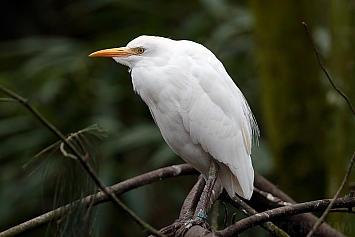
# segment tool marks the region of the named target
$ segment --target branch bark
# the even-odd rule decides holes
[[[284,217],[281,221],[275,221],[274,223],[280,227],[283,228],[288,225],[292,225],[292,232],[294,232],[299,236],[305,236],[308,234],[303,230],[308,229],[309,231],[319,218],[310,213],[303,213],[298,215],[288,216]],[[254,186],[259,189],[273,196],[278,198],[284,202],[295,204],[297,203],[289,196],[269,181],[262,176],[255,172],[255,181]],[[262,212],[269,209],[278,207],[281,205],[276,202],[270,201],[267,197],[261,198],[262,195],[257,192],[252,196],[254,196],[251,201],[253,203],[249,204],[254,207],[258,212]],[[345,235],[335,230],[330,226],[325,223],[319,227],[319,231],[313,236],[332,237],[344,237]]]
[[[256,214],[241,220],[230,226],[221,231],[211,232],[199,226],[193,226],[185,235],[185,237],[199,236],[202,237],[230,237],[235,236],[252,227],[263,223],[269,221],[271,221],[292,215],[296,215],[307,212],[320,211],[324,211],[328,206],[332,199],[325,199],[323,200],[319,200],[291,205],[277,208],[271,210]],[[307,224],[301,230],[297,228],[295,224],[287,221],[283,221],[281,227],[288,233],[292,236],[305,236],[312,227],[312,225]],[[353,208],[355,205],[355,198],[343,197],[345,198],[338,198],[334,203],[333,208]],[[334,236],[332,237],[341,236],[346,236],[331,228],[320,229],[328,224],[324,223],[319,227],[317,232],[314,233],[314,236]],[[330,231],[328,232],[321,232],[323,231]]]
[[[224,236],[222,237],[234,236],[256,225],[262,224],[267,221],[271,221],[292,236],[306,236],[307,233],[317,221],[318,219],[315,215],[305,212],[320,211],[325,210],[331,199],[320,200],[298,204],[291,198],[266,179],[255,172],[255,188],[260,190],[264,193],[255,192],[250,202],[248,202],[253,208],[258,209],[261,213],[248,217],[221,231],[211,232],[207,229],[200,226],[193,226],[189,229],[185,231],[180,231],[175,228],[186,228],[180,225],[178,220],[171,225],[162,229],[163,233],[169,236],[182,236],[175,234],[183,232],[183,237],[198,236]],[[325,223],[323,223],[314,235],[317,237],[346,237],[344,235]],[[355,199],[352,197],[344,197],[336,200],[334,208],[345,207],[355,207]],[[187,209],[185,207],[194,208],[193,202],[197,199],[189,195],[196,195],[199,186],[195,186],[186,199],[183,206],[182,210]],[[193,210],[188,209],[187,213],[193,213]]]
[[[134,220],[143,230],[157,235],[157,236],[164,237],[155,229],[145,222],[122,202],[115,194],[109,191],[106,186],[98,176],[96,172],[86,160],[86,158],[72,142],[68,139],[51,123],[31,104],[28,101],[28,99],[24,98],[12,91],[0,85],[0,91],[1,91],[17,101],[22,105],[31,113],[51,132],[62,141],[62,143],[66,145],[72,153],[72,157],[78,160],[87,173],[92,179],[97,186],[112,200],[112,202],[120,208]]]
[[[293,200],[265,178],[255,173],[255,187],[261,190],[269,195],[264,195],[259,192],[254,192],[253,198],[248,204],[261,213],[243,219],[221,231],[211,232],[206,229],[199,226],[192,226],[184,235],[185,237],[194,236],[232,236],[256,225],[272,220],[278,220],[273,222],[290,234],[300,236],[306,236],[305,230],[309,230],[318,218],[311,214],[306,212],[325,210],[331,200],[327,199],[297,204]],[[123,181],[108,188],[112,192],[118,196],[133,189],[167,178],[185,175],[199,174],[192,166],[186,164],[182,164],[163,168]],[[0,237],[16,236],[35,229],[61,217],[64,212],[59,208],[0,233]],[[194,211],[198,194],[203,186],[203,179],[195,185],[195,187],[186,199],[180,213],[180,218],[191,216]],[[313,236],[331,237],[343,237],[344,235],[329,226],[324,222]],[[96,194],[88,196],[84,200],[80,200],[84,205],[91,206],[111,200],[101,191]],[[348,208],[355,207],[355,198],[351,197],[337,199],[333,207],[336,208],[343,207]],[[284,203],[291,203],[294,205],[289,205],[278,207]],[[273,209],[266,211],[261,211],[264,209]],[[216,195],[213,201],[219,197]],[[270,196],[275,197],[270,200]]]
[[[246,230],[254,226],[265,222],[266,221],[270,221],[284,217],[292,215],[296,215],[302,213],[318,211],[324,211],[328,206],[332,199],[326,199],[322,200],[319,200],[290,205],[282,207],[277,208],[254,215],[241,220],[237,222],[233,225],[221,231],[216,235],[221,236],[233,236]],[[346,196],[346,197],[336,199],[334,203],[333,208],[351,208],[355,206],[355,198],[351,198]],[[330,236],[338,236],[335,229],[330,229]],[[288,232],[296,232],[292,228]],[[310,229],[306,228],[302,232],[308,231]],[[289,224],[284,222],[284,224],[289,225]]]
[[[117,196],[118,196],[130,190],[164,179],[179,176],[197,174],[199,173],[191,166],[187,164],[182,164],[163,168],[143,174],[119,183],[107,188]],[[0,237],[8,237],[17,236],[35,229],[40,227],[50,222],[61,218],[65,212],[62,210],[68,208],[68,205],[61,207],[37,217],[6,230],[0,233]],[[110,199],[106,194],[101,191],[96,194],[91,195],[84,198],[84,200],[77,200],[88,207],[97,205],[101,203],[109,201]]]

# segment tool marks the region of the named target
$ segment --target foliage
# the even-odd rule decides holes
[[[27,98],[56,126],[64,133],[72,133],[90,125],[96,123],[108,131],[108,136],[101,145],[102,159],[100,174],[106,184],[109,185],[144,172],[170,164],[183,163],[164,142],[145,105],[132,90],[130,78],[126,68],[118,65],[113,61],[88,58],[88,54],[101,48],[121,46],[140,34],[160,35],[177,39],[190,39],[204,44],[217,54],[244,92],[253,106],[256,106],[257,86],[251,72],[250,53],[252,42],[250,35],[252,24],[248,10],[242,3],[234,3],[226,1],[146,1],[140,0],[100,1],[79,0],[75,1],[52,1],[48,2],[28,1],[20,5],[10,1],[3,3],[1,10],[3,31],[0,44],[0,83]],[[0,180],[2,189],[0,195],[0,230],[8,228],[52,208],[53,202],[53,193],[56,189],[53,171],[43,171],[43,162],[52,158],[44,155],[22,169],[35,154],[56,141],[32,116],[19,105],[12,103],[1,103],[0,118]],[[183,182],[169,181],[133,191],[123,196],[124,201],[143,218],[158,228],[174,219],[186,194],[196,178],[190,177]],[[110,204],[104,204],[98,211],[95,224],[101,235],[109,235],[114,232],[120,236],[135,236],[142,235],[136,225],[121,215],[119,210],[110,208]],[[33,236],[43,235],[36,232],[27,234]],[[160,206],[152,205],[153,201]]]
[[[107,186],[145,172],[168,165],[182,162],[164,142],[150,115],[147,107],[133,91],[127,69],[108,59],[95,59],[87,57],[89,53],[103,48],[123,46],[138,35],[159,35],[176,39],[188,39],[204,44],[216,54],[246,96],[261,128],[262,139],[258,148],[254,149],[253,162],[256,170],[263,174],[269,174],[273,167],[273,160],[265,139],[271,126],[263,117],[259,93],[262,89],[256,74],[260,62],[255,63],[253,59],[257,52],[256,46],[265,43],[255,40],[253,15],[244,1],[216,0],[189,1],[137,0],[65,0],[39,1],[30,0],[19,3],[15,1],[4,1],[0,9],[2,33],[0,37],[0,83],[27,98],[64,134],[69,134],[97,123],[109,133],[100,146],[102,156],[99,174]],[[25,165],[40,151],[57,141],[43,126],[18,104],[1,102],[0,110],[0,231],[27,220],[53,208],[54,201],[56,169],[43,170],[45,161],[53,158],[45,155],[35,159],[30,165]],[[123,201],[145,220],[157,228],[168,225],[175,219],[184,198],[197,177],[183,177],[158,183],[132,191],[122,196]],[[94,227],[101,236],[144,236],[140,229],[117,209],[108,204],[99,205]],[[322,14],[317,14],[314,27],[317,43],[321,45],[323,56],[331,57],[334,32],[327,24],[326,5],[315,0],[314,5],[322,9]],[[328,178],[332,191],[337,176],[342,177],[345,169],[344,165]],[[281,33],[287,37],[276,49],[282,51],[293,39],[293,34]],[[326,91],[327,103],[334,107],[338,106],[332,92]],[[259,8],[267,15],[285,12],[277,5],[274,12],[265,11],[261,3]],[[47,231],[45,227],[25,236],[44,236]],[[309,131],[302,131],[302,121],[295,121],[294,127],[303,135]],[[245,234],[262,236],[264,232],[257,229]],[[342,131],[331,130],[332,137],[342,137]],[[295,84],[286,84],[291,94],[295,93]],[[287,120],[281,132],[283,138],[289,127]],[[277,111],[280,99],[276,97],[276,102],[272,105]],[[266,37],[272,33],[267,26],[264,32]],[[287,27],[284,23],[277,22],[275,27]],[[328,128],[334,128],[334,121],[329,121]],[[336,9],[333,5],[331,14],[336,15]],[[343,79],[344,85],[350,82]],[[266,27],[263,20],[261,26]],[[353,68],[350,60],[349,68]],[[353,141],[350,135],[348,141]],[[324,194],[312,193],[319,196]]]

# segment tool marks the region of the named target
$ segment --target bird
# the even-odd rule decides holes
[[[253,193],[254,171],[251,158],[251,148],[259,138],[259,129],[255,118],[244,96],[227,72],[220,60],[207,48],[201,44],[187,40],[178,40],[157,36],[142,35],[132,40],[124,47],[105,49],[91,53],[89,57],[112,57],[117,63],[127,66],[132,79],[133,89],[147,105],[155,122],[159,128],[164,139],[173,151],[202,174],[207,181],[209,177],[211,166],[216,165],[218,169],[215,179],[219,179],[222,185],[232,199],[237,193],[241,198],[250,199]]]

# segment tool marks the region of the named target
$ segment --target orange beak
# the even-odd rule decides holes
[[[94,52],[89,55],[89,57],[127,57],[132,55],[136,55],[136,52],[131,49],[132,48],[126,47],[122,47],[120,48],[114,48],[101,50]]]

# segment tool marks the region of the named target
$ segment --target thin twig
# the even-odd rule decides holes
[[[123,210],[144,230],[148,232],[157,236],[163,237],[164,235],[160,233],[154,228],[145,222],[139,217],[131,210],[120,200],[116,196],[116,195],[106,188],[106,185],[101,181],[96,173],[92,167],[87,162],[85,158],[71,142],[52,124],[33,106],[27,101],[29,100],[24,98],[12,91],[0,85],[0,90],[9,96],[17,101],[30,111],[38,120],[64,143],[73,153],[78,159],[80,163],[96,184],[113,202]]]
[[[64,143],[62,141],[60,145],[60,150],[63,156],[76,160],[79,159],[74,155],[72,154],[67,152],[64,147]]]
[[[267,200],[271,202],[277,204],[275,205],[282,206],[291,205],[294,203],[288,202],[287,202],[278,197],[275,196],[268,192],[263,191],[255,187],[254,188],[254,192],[259,194],[261,195]]]
[[[318,50],[314,42],[313,38],[310,33],[307,24],[304,22],[302,22],[302,23],[305,28],[309,39],[314,50],[319,64],[329,81],[333,87],[346,101],[350,109],[354,116],[355,116],[355,110],[350,100],[345,93],[342,92],[335,84],[331,78],[328,72],[321,61],[320,56],[318,52]]]
[[[256,215],[259,213],[251,207],[241,199],[239,197],[235,196],[231,201],[232,205],[236,207],[243,213],[248,216]],[[261,223],[260,226],[266,230],[271,234],[274,236],[283,237],[289,237],[289,235],[283,230],[270,221],[266,221],[268,222]]]
[[[332,199],[327,208],[323,213],[316,223],[314,225],[306,237],[311,237],[317,229],[323,222],[325,218],[328,214],[333,206],[340,193],[344,187],[347,181],[349,176],[350,176],[351,170],[352,169],[355,158],[355,151],[350,161],[347,171],[343,180],[341,184],[336,193]]]
[[[323,213],[322,215],[315,224],[307,235],[307,237],[311,237],[317,229],[323,222],[325,218],[328,214],[345,185],[351,172],[355,158],[355,151],[350,161],[348,166],[347,171],[341,184],[336,193],[329,204],[327,208]],[[335,84],[329,75],[329,74],[323,65],[323,63],[321,62],[319,54],[312,37],[309,31],[307,24],[303,21],[302,23],[306,30],[309,39],[314,50],[319,64],[329,81],[333,87],[346,101],[351,111],[354,115],[355,117],[355,111],[352,105],[350,100]]]
[[[16,102],[17,104],[18,100],[11,98],[0,98],[0,102]]]

